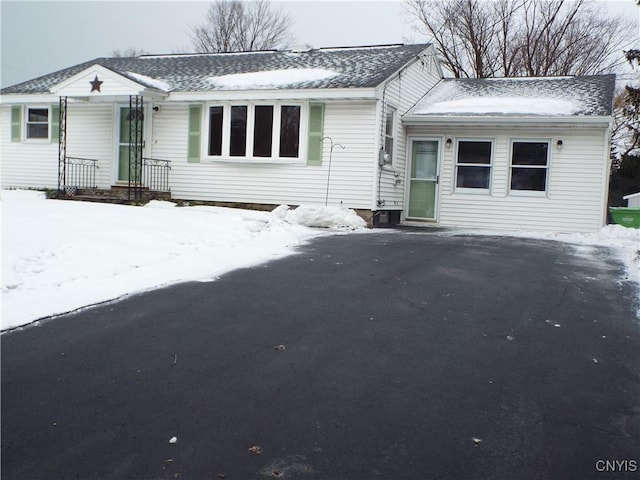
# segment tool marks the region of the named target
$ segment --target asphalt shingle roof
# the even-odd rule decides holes
[[[399,45],[313,49],[304,52],[276,51],[218,54],[154,55],[126,58],[99,58],[25,82],[2,89],[1,94],[27,94],[48,93],[53,86],[96,64],[103,66],[140,83],[148,83],[147,87],[154,87],[154,83],[141,81],[139,77],[134,79],[129,73],[140,75],[168,84],[172,91],[186,92],[214,91],[226,88],[213,84],[209,79],[213,77],[259,72],[295,69],[317,69],[331,71],[338,74],[330,77],[295,83],[294,88],[361,88],[376,87],[427,48],[427,44]]]
[[[468,79],[442,79],[414,108],[412,113],[422,115],[449,115],[454,116],[540,114],[558,114],[606,116],[611,115],[615,83],[615,75],[598,75],[596,76],[540,77]]]

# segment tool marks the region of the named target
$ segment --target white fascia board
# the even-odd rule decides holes
[[[631,194],[621,197],[626,200],[631,198],[635,198],[636,196],[640,196],[640,192],[635,193]]]
[[[0,96],[0,104],[8,105],[15,104],[33,104],[40,103],[38,104],[51,103],[59,103],[59,96],[54,95],[50,94],[4,94]]]
[[[265,89],[261,90],[220,90],[205,92],[171,92],[166,99],[167,102],[191,102],[214,101],[231,101],[236,100],[240,101],[253,100],[338,100],[346,99],[354,100],[366,99],[375,100],[375,88],[355,88],[353,89],[287,89],[269,90]]]
[[[402,118],[402,123],[406,126],[439,126],[443,127],[462,126],[467,126],[471,125],[480,127],[501,126],[526,127],[543,128],[549,125],[559,125],[563,126],[582,125],[596,126],[607,128],[612,124],[612,118],[608,116],[496,116],[485,115],[467,116],[435,116],[407,115]]]

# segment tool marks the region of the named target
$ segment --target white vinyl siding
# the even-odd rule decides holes
[[[455,139],[479,136],[494,139],[494,147],[490,194],[482,195],[457,190],[455,186],[455,148],[446,147],[442,158],[438,223],[444,226],[455,226],[504,229],[545,230],[572,232],[582,232],[595,231],[603,226],[605,205],[604,200],[607,185],[605,157],[608,148],[604,129],[590,127],[552,130],[459,127],[442,129],[437,127],[410,127],[411,135],[433,135],[444,139],[449,138]],[[523,138],[529,140],[550,141],[547,192],[531,194],[510,191],[511,143]],[[564,140],[561,149],[556,144],[558,139]]]
[[[384,126],[387,106],[396,110],[394,156],[392,165],[383,169],[379,177],[377,167],[373,189],[374,195],[372,208],[383,210],[401,210],[404,206],[405,180],[407,165],[407,131],[402,122],[402,116],[431,88],[438,82],[440,78],[434,51],[430,48],[421,59],[417,61],[397,75],[388,83],[384,93],[385,106],[381,100],[378,105],[377,119],[375,161],[377,165],[379,147],[384,145]],[[376,207],[376,200],[378,188],[380,192],[380,198],[385,201],[383,206]]]
[[[330,142],[322,142],[323,160],[321,165],[309,167],[304,163],[307,151],[301,147],[307,142],[301,142],[300,162],[263,162],[205,161],[198,163],[187,163],[188,121],[188,104],[163,104],[154,116],[152,157],[171,160],[170,184],[173,198],[209,201],[296,205],[306,203],[324,203],[327,190],[328,166]],[[324,135],[345,146],[345,150],[334,148],[329,182],[329,204],[364,209],[371,209],[371,188],[374,172],[372,161],[376,143],[375,112],[375,101],[348,102],[326,102],[324,106]],[[307,119],[304,114],[300,122],[306,125]]]
[[[11,107],[2,105],[2,119],[0,123],[2,170],[2,187],[57,188],[58,180],[58,142],[27,141],[20,143],[10,142]],[[74,103],[69,105],[67,113],[67,156],[98,159],[98,168],[96,172],[96,180],[99,187],[108,189],[111,184],[111,175],[113,159],[113,106],[109,104],[90,104]]]

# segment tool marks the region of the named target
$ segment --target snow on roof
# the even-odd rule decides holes
[[[328,49],[312,49],[307,52],[293,53],[289,51],[266,51],[212,54],[149,55],[126,58],[99,58],[25,82],[2,89],[1,94],[47,94],[58,84],[92,66],[98,64],[124,76],[139,75],[140,83],[164,90],[166,86],[173,92],[205,92],[214,91],[221,88],[210,81],[211,78],[244,75],[249,79],[252,73],[288,70],[324,71],[335,72],[337,75],[315,76],[313,81],[296,81],[291,88],[376,88],[403,67],[420,55],[428,48],[428,44],[390,45]]]
[[[613,94],[615,83],[615,75],[601,75],[577,77],[548,77],[469,79],[443,79],[410,111],[409,115],[426,116],[523,115],[568,116],[573,115],[611,115]]]
[[[273,88],[290,86],[303,83],[314,82],[330,79],[341,74],[334,71],[323,69],[311,68],[309,69],[286,69],[226,75],[214,77],[211,77],[207,80],[215,87],[225,89]]]
[[[166,92],[170,91],[172,88],[170,84],[161,80],[153,78],[133,72],[126,72],[126,75],[139,82],[149,87],[155,88]]]
[[[572,115],[577,109],[575,102],[550,98],[536,97],[523,98],[519,97],[480,97],[446,101],[423,105],[415,110],[415,114],[436,114],[440,113],[449,114],[481,114],[485,115],[516,114],[545,115]]]

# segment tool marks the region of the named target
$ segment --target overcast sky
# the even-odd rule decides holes
[[[102,56],[110,56],[113,50],[134,47],[152,53],[172,53],[178,51],[190,51],[189,27],[202,21],[209,3],[205,1],[109,1],[11,1],[2,0],[0,4],[1,40],[1,65],[0,78],[2,87],[7,86]],[[412,31],[408,23],[400,0],[380,1],[322,1],[299,0],[284,2],[271,2],[274,6],[288,12],[293,20],[294,34],[298,43],[308,43],[316,47],[418,42],[428,41]],[[635,18],[640,27],[640,8],[634,6],[634,0],[602,0],[613,11]]]

